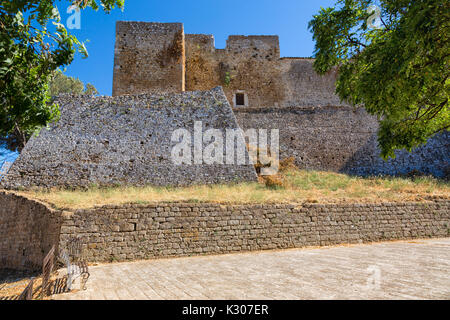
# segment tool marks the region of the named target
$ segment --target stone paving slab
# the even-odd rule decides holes
[[[54,296],[53,299],[110,299],[137,299],[141,300],[182,299],[193,300],[202,299],[231,299],[235,300],[252,299],[436,299],[450,299],[450,238],[442,239],[402,241],[362,245],[257,252],[216,256],[206,256],[99,265],[90,268],[91,276],[87,284],[87,290]]]

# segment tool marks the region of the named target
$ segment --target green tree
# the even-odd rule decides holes
[[[60,23],[60,16],[55,4],[56,0],[0,0],[0,137],[6,138],[10,149],[22,148],[31,134],[59,117],[59,110],[57,105],[50,103],[50,97],[48,93],[48,83],[55,70],[72,62],[77,50],[87,57],[87,51],[83,43],[67,31],[64,25]],[[82,9],[90,7],[96,10],[101,6],[107,13],[115,7],[123,8],[125,0],[74,0],[70,3]]]
[[[394,149],[405,149],[409,151],[422,144],[437,133],[447,131],[450,126],[449,100],[450,92],[450,42],[450,0],[382,0],[378,1],[364,0],[339,0],[334,8],[322,8],[308,25],[316,42],[314,67],[318,73],[324,74],[336,66],[339,72],[336,84],[336,93],[344,100],[354,105],[363,105],[370,114],[377,115],[380,120],[380,128],[378,138],[383,158],[395,157]],[[379,27],[373,27],[373,20],[378,20]],[[372,5],[378,5],[379,17],[374,9]]]
[[[93,85],[89,83],[85,86],[82,81],[77,78],[72,77],[65,75],[62,71],[58,69],[51,78],[49,85],[49,95],[52,97],[65,93],[70,94],[80,95],[84,94],[89,95],[94,95],[98,94],[97,89]]]

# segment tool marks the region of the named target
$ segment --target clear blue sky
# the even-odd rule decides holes
[[[185,33],[195,33],[214,34],[217,48],[224,48],[226,39],[230,35],[280,35],[281,56],[308,57],[312,55],[314,47],[311,34],[308,30],[307,26],[313,15],[318,12],[321,6],[326,7],[333,6],[335,0],[281,0],[277,1],[263,0],[198,0],[192,1],[170,0],[125,0],[125,11],[116,10],[108,15],[100,11],[86,10],[81,13],[81,30],[70,30],[75,35],[82,41],[89,39],[87,46],[89,53],[89,58],[83,60],[79,55],[67,69],[66,74],[80,78],[85,83],[90,82],[97,88],[102,95],[111,95],[115,36],[115,22],[119,20],[155,22],[184,22]],[[70,15],[66,12],[69,2],[63,1],[57,3],[64,25]]]

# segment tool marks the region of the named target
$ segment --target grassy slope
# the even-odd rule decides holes
[[[450,183],[426,177],[412,179],[387,177],[367,178],[353,177],[337,173],[310,171],[303,171],[290,169],[283,172],[279,178],[283,185],[272,189],[261,183],[252,183],[229,185],[195,186],[180,188],[146,187],[120,187],[104,189],[92,188],[86,191],[77,191],[55,190],[48,192],[21,192],[21,194],[50,203],[59,208],[87,208],[109,204],[137,203],[141,204],[162,201],[208,202],[229,203],[288,203],[319,202],[324,203],[339,202],[421,201],[431,196],[450,198]]]

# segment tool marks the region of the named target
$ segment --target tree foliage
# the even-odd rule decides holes
[[[89,95],[97,95],[98,93],[97,89],[93,85],[89,83],[85,85],[82,81],[77,78],[72,77],[65,75],[59,68],[53,75],[49,83],[49,95],[52,97],[56,96],[60,94]]]
[[[308,25],[316,42],[314,69],[322,75],[336,66],[339,71],[335,92],[344,100],[354,105],[363,105],[370,114],[377,115],[380,120],[380,128],[378,138],[383,158],[395,157],[394,150],[405,149],[409,151],[425,142],[436,133],[448,130],[450,126],[449,98],[450,94],[450,42],[450,1],[446,0],[339,0],[334,8],[322,8]],[[380,9],[379,28],[369,28],[373,18],[373,10],[368,9],[375,4]]]
[[[60,67],[71,63],[77,50],[87,57],[87,51],[84,45],[74,36],[69,33],[60,21],[59,13],[55,5],[56,0],[0,0],[0,137],[8,137],[8,144],[10,148],[22,148],[30,135],[41,127],[58,118],[59,114],[58,106],[51,103],[48,93],[48,83],[53,73]],[[101,5],[107,13],[115,7],[123,8],[124,0],[73,0],[72,4],[82,9],[89,7],[97,10]]]

